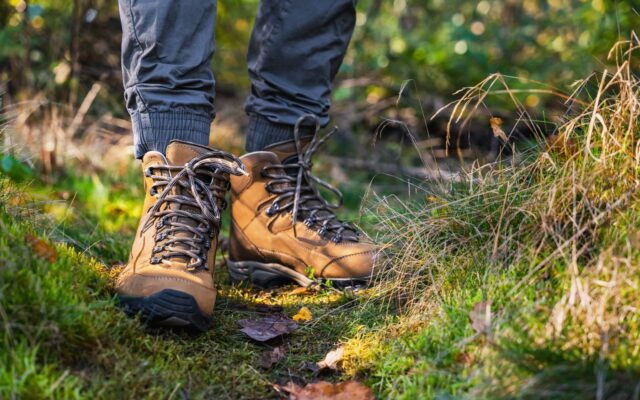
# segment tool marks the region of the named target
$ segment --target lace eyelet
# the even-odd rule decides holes
[[[303,224],[309,228],[310,228],[315,224],[315,220],[310,218],[308,218],[304,220]]]
[[[327,230],[326,226],[322,226],[318,231],[318,234],[322,237],[324,237],[326,234],[328,230]]]
[[[333,242],[336,243],[340,243],[342,240],[342,235],[335,235],[332,239]]]
[[[279,210],[279,206],[277,203],[273,203],[266,211],[266,215],[269,217],[273,217]]]
[[[152,251],[154,253],[158,253],[164,250],[164,246],[155,246]]]
[[[158,257],[152,257],[150,260],[150,264],[159,264],[161,261],[162,260]]]
[[[156,223],[156,228],[159,229],[163,227],[164,227],[164,220],[162,219],[161,218],[157,224]]]

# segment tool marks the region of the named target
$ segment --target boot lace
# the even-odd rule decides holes
[[[145,172],[146,176],[152,178],[153,182],[150,188],[150,194],[157,197],[157,201],[149,211],[147,220],[141,231],[145,232],[155,224],[157,229],[155,237],[155,246],[152,250],[150,263],[171,265],[171,260],[178,259],[187,260],[187,270],[207,269],[207,255],[213,240],[219,232],[221,212],[226,208],[225,196],[230,187],[229,174],[246,175],[242,162],[237,158],[227,153],[215,150],[196,157],[183,166],[159,165],[148,168]]]
[[[337,130],[337,126],[321,138],[318,133],[320,129],[319,121],[315,115],[307,114],[298,119],[294,127],[294,140],[297,156],[297,161],[270,165],[263,168],[262,175],[270,179],[265,188],[271,193],[279,195],[272,202],[265,213],[270,217],[282,212],[292,212],[293,235],[297,237],[296,222],[300,220],[310,229],[315,229],[321,237],[330,237],[333,242],[338,243],[345,241],[357,242],[361,233],[349,224],[338,219],[333,210],[341,207],[343,199],[342,194],[337,188],[315,176],[311,173],[312,165],[312,156]],[[305,151],[300,132],[301,125],[308,120],[315,122],[315,131]],[[337,203],[332,203],[323,197],[319,190],[321,186],[335,195],[337,199]]]

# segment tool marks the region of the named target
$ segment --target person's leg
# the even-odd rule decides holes
[[[290,1],[262,0],[251,39],[248,55],[248,65],[252,86],[250,95],[246,103],[246,111],[251,116],[246,145],[247,152],[261,150],[270,144],[292,138],[294,125],[299,118],[306,114],[312,114],[318,117],[322,126],[327,125],[332,82],[342,62],[355,25],[355,0]]]
[[[142,159],[145,194],[142,214],[129,259],[119,275],[114,287],[121,306],[130,314],[139,315],[149,326],[179,328],[198,331],[206,330],[211,319],[216,297],[214,271],[222,211],[225,207],[230,174],[244,174],[242,164],[237,158],[227,153],[207,147],[213,111],[214,82],[210,67],[213,46],[216,0],[119,0],[123,29],[123,68],[127,108],[131,114],[137,157]]]
[[[141,159],[145,152],[153,150],[164,152],[169,141],[177,139],[199,144],[207,145],[209,141],[210,124],[214,115],[214,80],[210,65],[213,53],[216,10],[216,0],[192,0],[170,1],[138,0],[119,0],[120,13],[123,33],[122,48],[122,67],[126,106],[131,116],[136,157]]]
[[[291,281],[307,286],[313,284],[309,272],[317,279],[327,279],[339,286],[351,286],[366,283],[373,276],[375,261],[379,253],[377,247],[360,236],[357,229],[339,219],[333,211],[337,206],[322,198],[321,187],[340,195],[338,190],[314,177],[311,170],[313,155],[325,139],[318,136],[319,125],[327,125],[332,82],[343,59],[355,22],[355,0],[290,1],[262,0],[249,51],[249,67],[252,83],[252,92],[246,105],[251,120],[246,147],[249,153],[240,158],[250,176],[231,177],[231,220],[227,266],[233,280],[247,280],[264,287]]]

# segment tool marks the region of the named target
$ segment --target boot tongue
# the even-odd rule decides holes
[[[282,164],[296,163],[298,160],[298,156],[294,140],[288,140],[288,141],[276,143],[266,147],[264,151],[269,151],[275,154]],[[301,148],[302,154],[306,151],[312,140],[312,136],[307,136],[300,139]],[[293,172],[293,168],[289,168],[289,173]]]
[[[167,146],[166,153],[166,158],[169,165],[178,166],[183,166],[194,158],[212,150],[206,146],[180,141],[173,141]],[[203,212],[197,207],[190,206],[173,202],[167,202],[168,209],[185,211],[195,215],[199,215]],[[197,227],[202,224],[191,218],[178,216],[174,216],[169,219],[174,224],[184,224],[193,227]],[[190,190],[178,184],[173,189],[171,195],[184,195],[190,197],[194,196]],[[195,261],[186,256],[179,255],[169,258],[169,261],[180,264],[185,264]],[[175,250],[187,250],[197,253],[199,252],[187,244],[181,243],[175,243],[170,246]],[[195,234],[182,230],[172,233],[173,237],[195,239]],[[200,256],[206,256],[206,252],[202,251]],[[209,184],[205,176],[202,181]],[[169,225],[164,229],[170,229]],[[178,173],[174,171],[173,176]],[[204,246],[201,242],[200,246]]]
[[[167,146],[166,153],[166,157],[170,165],[179,166],[184,165],[193,159],[193,158],[213,150],[208,147],[192,143],[174,140]]]
[[[240,158],[244,165],[247,171],[253,171],[254,168],[258,168],[268,164],[279,164],[280,160],[274,153],[265,151],[259,151],[246,154]]]

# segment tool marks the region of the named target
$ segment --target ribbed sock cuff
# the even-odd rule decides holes
[[[209,142],[210,129],[212,118],[206,115],[183,111],[171,111],[167,112],[161,112],[135,113],[131,114],[134,142],[135,154],[136,158],[141,159],[147,151],[158,151],[164,154],[170,141],[175,140],[179,140],[207,146]]]
[[[272,144],[288,140],[293,139],[293,126],[291,125],[275,123],[260,115],[256,114],[250,115],[249,126],[246,139],[245,148],[247,152],[261,151],[266,147]]]

